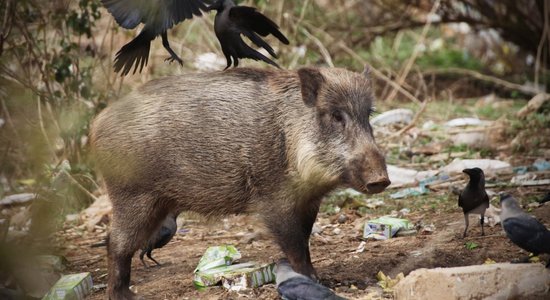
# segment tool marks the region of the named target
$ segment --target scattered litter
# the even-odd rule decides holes
[[[518,167],[513,167],[513,172],[517,174],[522,175],[528,172],[529,167],[527,166],[516,166]]]
[[[77,300],[84,299],[90,292],[92,288],[93,284],[91,273],[88,272],[84,273],[66,275],[62,276],[55,284],[44,298],[41,299],[45,300],[57,300],[66,299]]]
[[[374,126],[383,126],[391,124],[399,123],[403,123],[407,124],[411,123],[414,115],[413,111],[409,109],[395,109],[393,110],[387,111],[378,115],[371,119],[370,123]]]
[[[252,262],[233,264],[232,263],[241,258],[241,253],[233,246],[229,245],[209,247],[200,260],[194,272],[194,278],[193,282],[195,286],[200,289],[209,286],[216,285],[221,282],[224,287],[230,290],[239,291],[244,289],[257,287],[267,283],[274,282],[275,278],[274,271],[275,263],[262,265]]]
[[[370,220],[366,222],[364,227],[363,238],[367,239],[372,238],[379,240],[385,240],[390,238],[394,236],[400,229],[407,230],[412,228],[409,220],[405,219],[396,218],[389,216],[384,216],[379,218]]]
[[[444,124],[444,126],[449,127],[455,127],[474,126],[486,126],[491,124],[493,122],[489,121],[484,121],[477,118],[457,118],[449,121]]]
[[[461,173],[463,169],[477,167],[481,169],[486,173],[496,170],[511,167],[509,163],[502,161],[498,160],[486,159],[464,159],[456,158],[449,164],[441,169],[443,171],[449,174],[457,173]]]
[[[336,192],[335,191],[335,195],[340,196],[347,196],[352,197],[363,196],[363,194],[362,193],[355,190],[356,189],[349,188],[345,188],[347,189],[341,189]]]
[[[190,233],[190,230],[186,228],[181,228],[179,229],[178,229],[177,233],[183,235],[188,233],[189,231]]]
[[[513,176],[510,181],[511,183],[520,184],[523,182],[531,181],[537,178],[537,175],[533,173],[525,173],[525,174]]]
[[[423,235],[428,235],[432,234],[435,230],[435,226],[434,224],[431,224],[423,226],[421,230],[420,229],[420,234]]]
[[[414,257],[418,257],[422,255],[422,251],[418,250],[414,250],[414,251],[409,252],[410,255]]]
[[[540,158],[538,158],[533,164],[533,165],[537,171],[543,171],[550,170],[550,162],[547,161],[547,160]]]
[[[406,197],[411,196],[416,196],[425,194],[429,192],[429,190],[424,186],[418,186],[420,187],[406,188],[401,190],[395,193],[389,195],[393,199],[397,199]]]
[[[487,258],[484,262],[483,264],[487,265],[488,264],[496,264],[496,262],[490,258]]]
[[[255,288],[263,285],[269,283],[275,282],[275,274],[274,270],[275,266],[275,263],[265,265],[239,269],[233,270],[233,272],[225,273],[222,278],[222,286],[229,290],[238,291],[251,288]]]
[[[387,276],[381,271],[379,271],[376,276],[376,277],[378,281],[378,285],[383,288],[384,292],[392,292],[393,287],[401,280],[404,278],[404,274],[402,272],[400,273],[393,279],[391,277]]]
[[[415,177],[418,173],[418,171],[410,169],[401,168],[393,165],[387,165],[387,170],[390,181],[391,181],[391,185],[400,185],[413,184],[416,182]]]
[[[230,245],[223,245],[221,246],[213,246],[208,248],[200,259],[198,264],[194,271],[194,273],[205,271],[210,269],[215,268],[222,266],[229,266],[235,261],[241,258],[240,252],[234,246]]]
[[[366,202],[366,207],[370,208],[371,209],[376,209],[378,207],[385,205],[384,201],[380,199],[376,198],[377,199],[367,199]]]
[[[260,266],[253,262],[248,262],[225,266],[221,266],[201,271],[195,273],[193,282],[196,288],[201,289],[210,286],[216,285],[222,282],[222,285],[228,289],[233,290],[238,290],[246,288],[256,287],[274,281],[274,268],[275,264],[271,264]]]
[[[462,132],[452,136],[452,141],[455,146],[462,145],[467,145],[468,147],[480,149],[478,148],[490,148],[489,138],[485,132]]]
[[[406,208],[403,208],[397,212],[396,215],[398,218],[402,218],[410,213],[410,209]]]
[[[401,237],[416,236],[417,234],[417,233],[416,229],[411,229],[409,230],[400,230],[396,233],[395,237]]]
[[[486,209],[484,223],[489,225],[490,227],[494,227],[495,225],[500,223],[500,211],[502,211],[491,204],[490,203],[489,208]]]
[[[365,241],[361,241],[359,245],[355,251],[353,252],[357,253],[361,253],[364,252],[366,246],[366,242]]]
[[[441,174],[428,177],[424,179],[419,182],[419,186],[427,186],[431,184],[438,183],[442,182],[447,181],[451,178],[450,177],[449,175],[445,173],[441,173]]]
[[[431,177],[435,176],[439,171],[435,170],[417,171],[416,170],[403,168],[392,165],[387,165],[387,170],[389,178],[391,182],[390,187],[399,187],[397,186],[416,184],[416,183]]]
[[[37,194],[31,193],[22,193],[18,194],[15,194],[7,196],[0,200],[0,205],[4,206],[11,205],[16,205],[25,204],[31,201],[35,198],[36,198]]]

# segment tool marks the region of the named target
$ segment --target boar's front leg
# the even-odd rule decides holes
[[[318,277],[312,264],[309,249],[309,240],[314,222],[317,216],[321,199],[316,199],[312,201],[301,201],[292,203],[285,201],[281,205],[274,209],[272,204],[269,210],[264,210],[264,219],[268,227],[273,234],[277,242],[289,261],[294,271],[315,279]]]

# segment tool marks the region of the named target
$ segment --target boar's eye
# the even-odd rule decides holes
[[[343,126],[345,126],[345,118],[343,112],[342,112],[338,110],[334,110],[336,111],[332,111],[331,116],[332,120],[335,122],[339,123]]]

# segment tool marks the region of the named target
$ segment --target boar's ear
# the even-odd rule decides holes
[[[320,88],[325,83],[325,79],[319,70],[314,68],[302,68],[298,70],[300,82],[301,93],[303,98],[304,103],[308,106],[315,106]]]

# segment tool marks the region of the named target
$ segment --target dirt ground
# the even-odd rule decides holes
[[[482,238],[477,216],[471,216],[468,236],[463,240],[462,235],[464,227],[463,214],[456,205],[456,197],[445,192],[429,195],[430,202],[418,196],[400,200],[384,198],[385,204],[383,208],[370,210],[366,215],[361,215],[354,209],[344,209],[336,214],[320,213],[316,224],[321,231],[311,237],[311,251],[313,263],[323,284],[333,289],[340,295],[354,299],[392,299],[391,293],[384,293],[377,284],[376,275],[380,270],[392,278],[402,271],[406,275],[417,268],[452,267],[482,264],[488,259],[498,262],[506,262],[528,254],[507,240],[500,225],[492,227],[486,226],[485,234]],[[213,287],[199,292],[193,285],[193,271],[205,250],[210,246],[228,244],[236,245],[242,255],[241,262],[254,261],[264,263],[274,262],[282,257],[282,253],[270,238],[254,216],[234,216],[215,222],[206,222],[182,215],[178,220],[179,230],[173,240],[166,246],[153,252],[153,256],[164,265],[160,267],[144,268],[136,254],[132,264],[132,289],[147,299],[279,299],[274,283],[246,292],[229,292],[221,287]],[[101,241],[104,235],[102,231],[80,235],[72,235],[69,229],[61,234],[65,240],[65,255],[69,263],[69,272],[91,272],[96,288],[89,299],[104,299],[107,273],[106,251],[105,247],[91,248],[91,244]],[[416,236],[399,237],[384,241],[367,241],[363,252],[355,252],[362,241],[362,227],[366,220],[383,215],[389,210],[407,207],[412,211],[404,217],[420,227],[433,224],[435,229],[430,233],[420,231]],[[532,206],[531,213],[548,226],[550,222],[550,201],[538,207]],[[522,199],[528,194],[532,197],[541,197],[548,191],[548,187],[508,190]],[[479,245],[474,249],[468,250],[465,245],[468,241]],[[495,197],[491,203],[498,207],[498,201]]]

